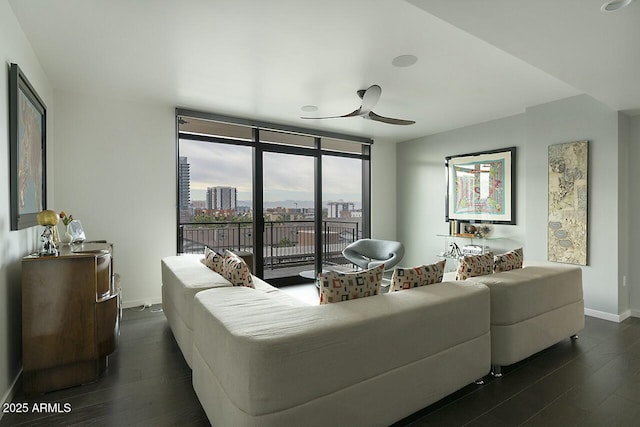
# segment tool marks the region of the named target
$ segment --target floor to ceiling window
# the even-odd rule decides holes
[[[364,204],[362,183],[363,161],[359,158],[342,157],[334,155],[324,154],[322,158],[322,203],[325,208],[323,214],[322,246],[323,252],[323,268],[328,269],[333,265],[346,263],[342,256],[342,251],[346,245],[363,237],[363,208]]]
[[[205,245],[221,253],[226,249],[253,253],[255,274],[276,285],[299,281],[299,276],[314,277],[320,269],[347,263],[340,253],[349,243],[369,235],[369,140],[360,138],[249,121],[177,109],[176,116],[178,130],[177,177],[177,236],[179,253],[202,253]]]

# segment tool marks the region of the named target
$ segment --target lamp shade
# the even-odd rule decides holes
[[[37,220],[40,225],[47,226],[53,226],[57,224],[59,220],[58,214],[52,210],[44,210],[37,214]]]

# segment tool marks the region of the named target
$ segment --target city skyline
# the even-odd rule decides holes
[[[252,147],[184,140],[180,140],[180,157],[187,157],[190,165],[190,197],[192,201],[206,200],[207,187],[236,187],[238,201],[252,201]],[[277,153],[264,153],[264,180],[265,190],[263,195],[265,202],[292,201],[314,201],[313,178],[314,165],[312,157],[296,156]],[[323,202],[342,200],[361,204],[361,192],[362,184],[361,161],[357,159],[329,156],[323,156]]]

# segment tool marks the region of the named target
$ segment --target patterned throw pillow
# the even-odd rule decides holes
[[[500,255],[496,255],[494,258],[494,273],[513,270],[522,268],[523,264],[523,248],[518,248]]]
[[[212,270],[220,274],[223,274],[224,257],[209,248],[205,246],[204,257],[203,263]]]
[[[252,276],[245,261],[237,256],[229,255],[224,258],[223,276],[234,286],[243,286],[253,288],[255,287],[253,283]]]
[[[430,265],[424,265],[412,268],[395,268],[391,281],[391,286],[389,292],[393,292],[442,282],[446,260],[443,260]]]
[[[470,277],[480,276],[494,273],[493,272],[493,266],[494,256],[492,251],[481,255],[465,255],[459,258],[456,280],[465,280]]]
[[[352,273],[341,273],[331,271],[319,274],[320,290],[320,304],[325,304],[344,301],[371,296],[379,294],[384,271],[384,265],[380,265],[368,270]]]

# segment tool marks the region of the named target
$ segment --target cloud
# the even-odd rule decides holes
[[[278,153],[264,153],[264,169],[263,174],[265,191],[288,191],[309,193],[313,198],[314,184],[314,165],[315,161],[313,157],[303,156],[295,156]]]
[[[323,195],[325,199],[330,199],[335,200],[341,198],[346,201],[352,201],[353,197],[361,198],[362,186],[362,161],[358,159],[328,156],[323,156],[322,163]]]
[[[208,187],[219,186],[230,186],[235,187],[242,192],[251,192],[252,184],[252,147],[238,146],[227,144],[219,144],[196,141],[180,140],[180,156],[186,156],[190,165],[191,189],[204,190]]]
[[[207,187],[220,186],[232,186],[238,189],[240,201],[251,199],[252,187],[252,147],[227,144],[185,140],[180,140],[179,156],[187,156],[190,169],[192,200],[204,200]],[[315,162],[314,157],[266,152],[264,156],[264,172],[265,200],[313,200]],[[338,200],[360,202],[362,186],[362,161],[357,159],[328,156],[322,156],[323,178],[323,201]]]

